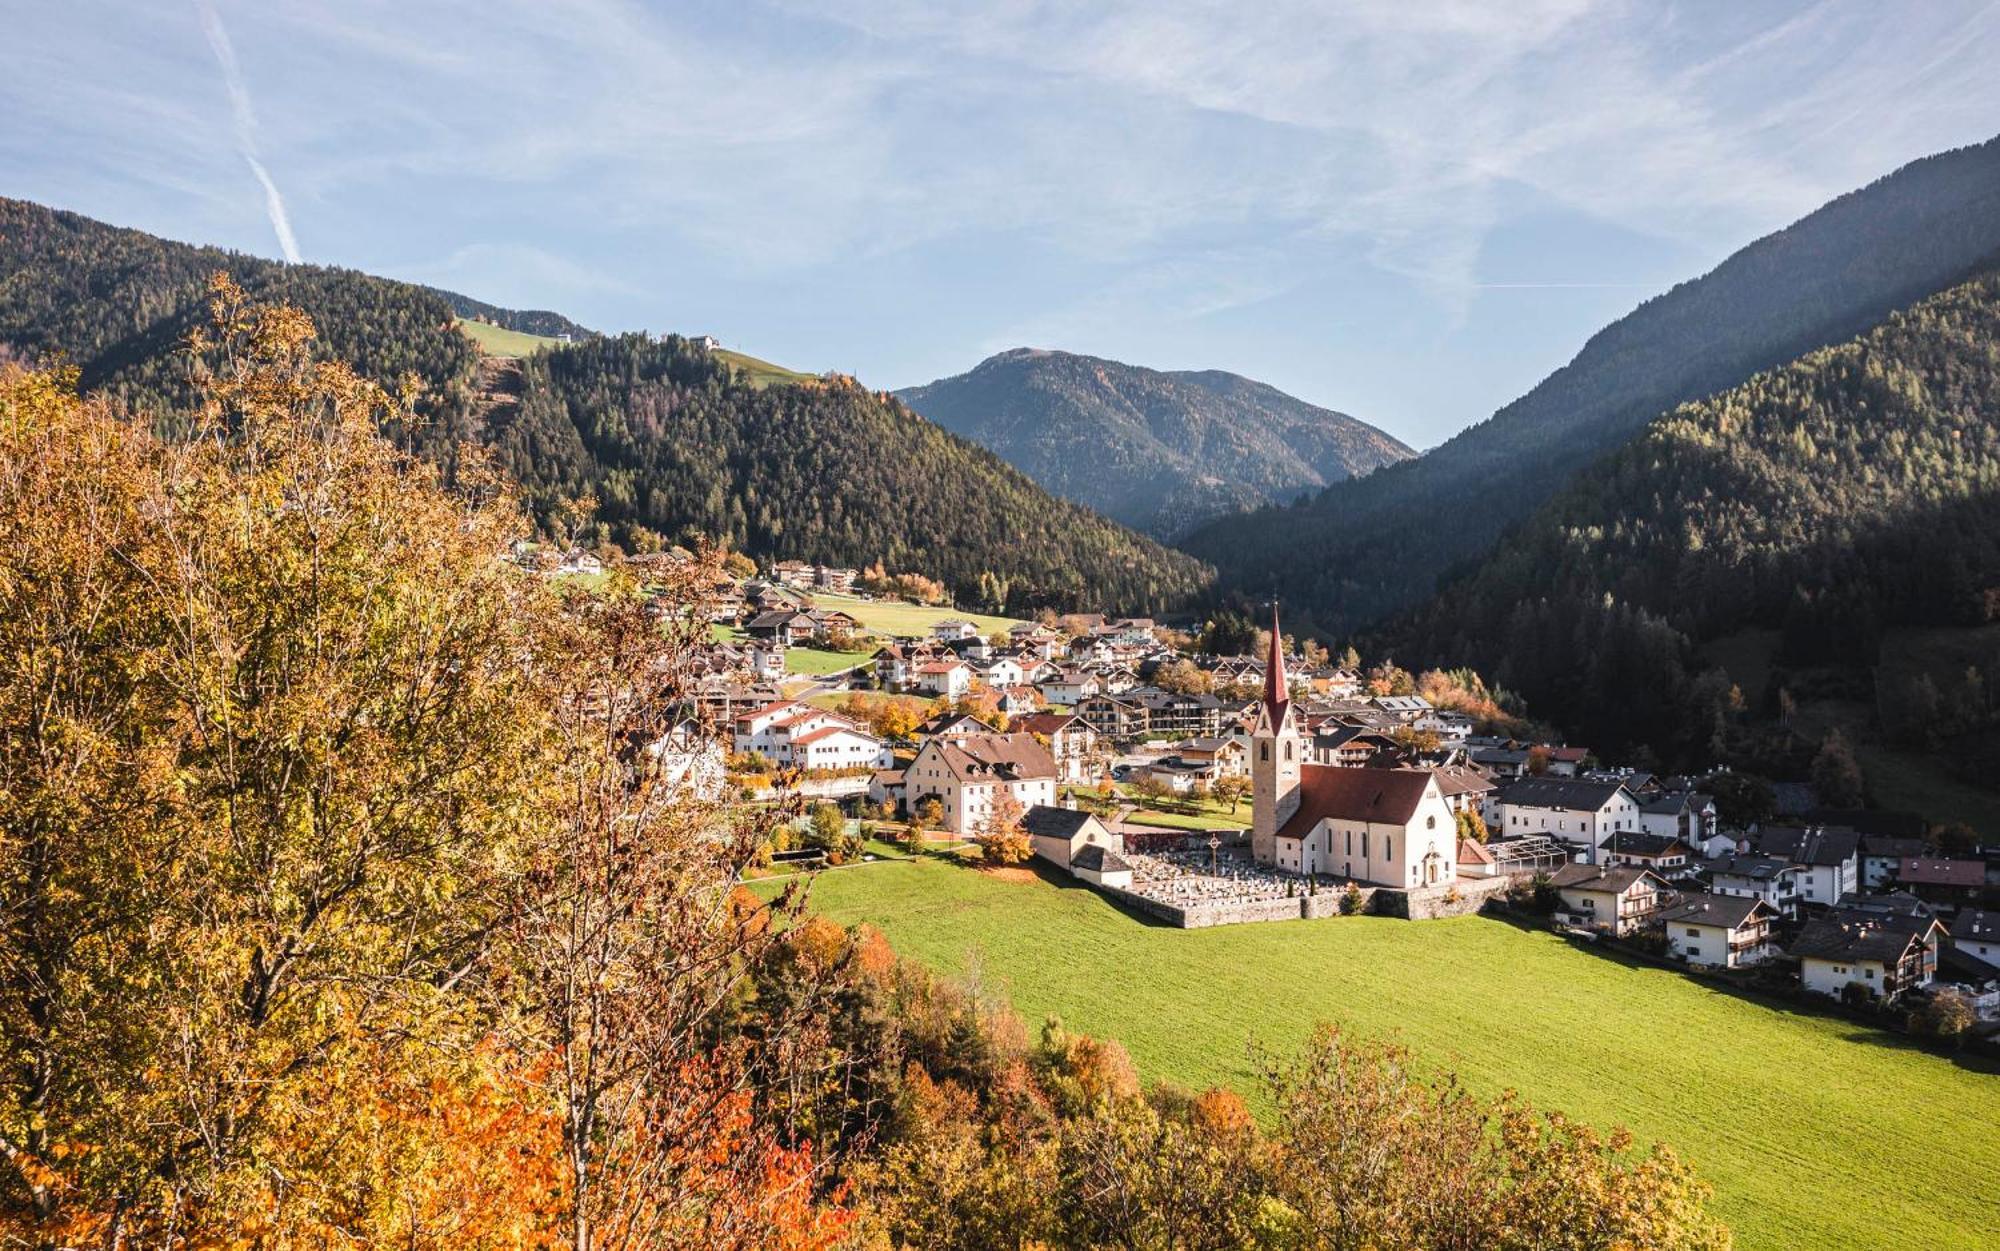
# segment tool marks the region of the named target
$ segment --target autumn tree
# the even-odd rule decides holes
[[[1863,776],[1860,766],[1840,729],[1835,727],[1827,732],[1811,764],[1810,779],[1821,803],[1833,807],[1856,807],[1862,803],[1864,796]]]
[[[1022,828],[1023,806],[1010,790],[1003,787],[996,791],[989,810],[979,823],[974,838],[985,864],[993,868],[1024,863],[1033,855],[1032,842]]]

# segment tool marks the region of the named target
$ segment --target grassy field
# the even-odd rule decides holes
[[[713,355],[742,373],[751,385],[760,389],[769,386],[811,381],[815,379],[815,375],[785,368],[742,353],[723,349],[715,349]]]
[[[971,613],[948,608],[929,607],[896,601],[873,601],[829,593],[815,593],[814,600],[820,608],[841,610],[854,617],[865,629],[892,635],[909,636],[927,634],[933,624],[940,620],[957,619],[973,622],[985,636],[1018,624],[1018,619]]]
[[[1487,1095],[1515,1087],[1529,1101],[1673,1145],[1717,1187],[1716,1209],[1737,1230],[1739,1248],[1967,1248],[1999,1246],[2000,1077],[1902,1045],[1894,1034],[1724,992],[1669,970],[1628,965],[1549,935],[1480,916],[1420,924],[1366,917],[1184,931],[1140,922],[1083,886],[1048,879],[1020,884],[928,859],[829,872],[813,883],[812,906],[843,923],[868,922],[882,929],[900,952],[952,972],[976,958],[987,982],[1005,986],[1031,1025],[1054,1013],[1076,1028],[1124,1042],[1143,1074],[1193,1085],[1252,1085],[1246,1046],[1295,1047],[1316,1021],[1331,1020],[1364,1035],[1398,1038]]]
[[[539,336],[515,331],[475,320],[461,320],[456,323],[459,329],[473,339],[485,354],[499,356],[526,356],[545,349],[562,346],[562,341],[552,337]]]
[[[1250,809],[1247,802],[1235,817],[1202,813],[1196,814],[1150,810],[1135,811],[1126,818],[1132,824],[1168,829],[1199,831],[1213,830],[1224,831],[1242,830],[1250,824]]]
[[[817,675],[840,672],[868,663],[871,652],[840,652],[793,645],[785,650],[785,663],[788,674]]]

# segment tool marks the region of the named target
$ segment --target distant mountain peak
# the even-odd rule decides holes
[[[1347,414],[1312,405],[1259,382],[1220,370],[1162,371],[1080,353],[1023,346],[995,353],[962,374],[897,393],[911,408],[945,428],[988,447],[1053,491],[1154,535],[1171,538],[1211,518],[1291,498],[1414,455],[1402,442]]]

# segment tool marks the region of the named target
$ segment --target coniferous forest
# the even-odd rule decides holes
[[[2000,276],[1992,271],[1893,316],[1859,339],[1821,350],[1660,418],[1635,442],[1594,464],[1508,538],[1485,564],[1384,635],[1402,656],[1470,663],[1526,696],[1535,710],[1612,751],[1647,744],[1672,761],[1715,758],[1736,712],[1770,710],[1778,691],[1738,691],[1704,660],[1700,645],[1748,629],[1776,630],[1779,667],[1847,669],[1893,730],[1903,690],[1874,691],[1869,678],[1889,631],[1910,627],[1978,627],[2000,618]],[[1956,691],[1958,729],[1988,725],[1993,704],[1982,688],[1969,699]]]
[[[925,574],[979,608],[1022,611],[1047,606],[1155,612],[1195,597],[1213,576],[1203,564],[1047,493],[996,457],[918,418],[895,400],[840,380],[761,388],[682,339],[589,338],[523,361],[519,396],[483,394],[479,351],[453,324],[456,308],[530,331],[574,332],[581,328],[350,270],[278,264],[235,253],[178,244],[21,201],[0,200],[0,345],[30,359],[54,353],[78,365],[83,387],[155,416],[185,408],[190,401],[182,344],[204,315],[208,278],[225,271],[251,298],[283,301],[310,315],[322,330],[316,351],[390,387],[414,386],[419,425],[406,431],[410,442],[448,464],[461,442],[489,443],[526,489],[527,505],[545,522],[576,497],[599,500],[595,536],[637,548],[713,537],[761,559],[792,558]]]

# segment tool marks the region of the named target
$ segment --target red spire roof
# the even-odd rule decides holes
[[[1272,608],[1271,640],[1266,669],[1264,700],[1272,725],[1276,726],[1282,721],[1285,708],[1289,701],[1289,688],[1284,665],[1282,640],[1279,623],[1277,606],[1274,599]]]

